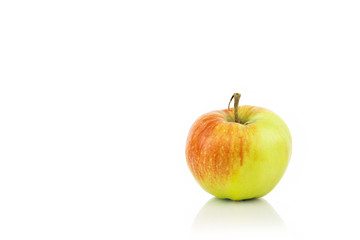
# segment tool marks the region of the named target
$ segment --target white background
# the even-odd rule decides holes
[[[226,239],[359,239],[359,200],[359,128],[360,32],[360,3],[356,1],[195,1],[0,1],[0,239]],[[219,201],[201,189],[191,175],[185,161],[185,141],[191,125],[203,113],[226,108],[233,92],[242,92],[240,103],[265,107],[277,113],[289,126],[293,139],[293,153],[288,169],[277,187],[261,200],[242,202]]]

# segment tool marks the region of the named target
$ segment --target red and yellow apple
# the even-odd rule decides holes
[[[292,141],[291,136],[287,126],[281,118],[274,113],[264,108],[252,106],[238,106],[240,94],[236,93],[231,97],[235,99],[234,108],[224,110],[214,111],[203,115],[197,119],[191,128],[187,139],[186,148],[186,159],[191,172],[196,180],[204,190],[217,197],[235,200],[241,200],[255,198],[259,198],[270,192],[278,184],[286,169],[291,155]]]

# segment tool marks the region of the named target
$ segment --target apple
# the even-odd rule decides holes
[[[240,93],[235,93],[230,100],[229,105],[234,98],[234,108],[210,112],[199,117],[190,129],[186,144],[186,157],[188,166],[195,179],[204,190],[213,195],[219,198],[235,200],[242,200],[262,197],[271,191],[278,183],[286,170],[291,155],[292,145],[292,141],[289,129],[285,123],[281,118],[271,111],[261,107],[249,106],[238,106],[240,97]]]

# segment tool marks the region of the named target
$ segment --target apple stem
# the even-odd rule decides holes
[[[234,93],[231,98],[228,106],[228,110],[230,110],[230,105],[233,99],[234,99],[234,112],[235,122],[240,123],[241,123],[238,115],[238,109],[239,101],[241,96],[242,95],[238,93]]]

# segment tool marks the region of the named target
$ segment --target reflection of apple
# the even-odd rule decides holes
[[[264,199],[258,199],[247,201],[232,201],[215,198],[211,198],[201,209],[194,220],[191,229],[192,234],[199,236],[210,236],[219,239],[230,236],[241,236],[242,239],[282,239],[282,237],[286,237],[287,231],[286,225],[282,219],[271,205]],[[205,238],[209,240],[213,238]]]
[[[266,109],[252,106],[237,106],[241,95],[236,92],[233,96],[235,103],[234,109],[215,111],[203,115],[195,122],[190,130],[187,141],[186,150],[186,156],[188,165],[193,175],[199,184],[208,192],[219,198],[226,198],[234,200],[239,200],[262,197],[271,191],[279,181],[284,173],[290,159],[292,142],[289,130],[281,118],[274,113]]]

